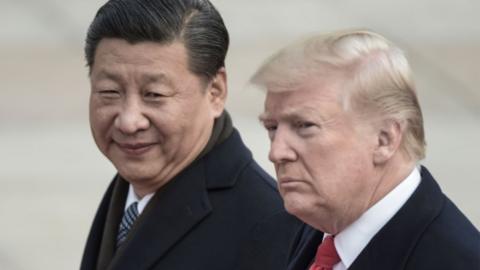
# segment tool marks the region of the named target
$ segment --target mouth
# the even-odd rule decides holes
[[[127,154],[128,155],[134,156],[138,156],[143,154],[147,152],[151,149],[152,149],[155,144],[156,143],[123,143],[115,142],[115,143],[121,151]]]
[[[305,183],[305,181],[299,179],[288,177],[280,177],[278,180],[278,184],[280,188],[285,189],[293,188],[301,184]]]

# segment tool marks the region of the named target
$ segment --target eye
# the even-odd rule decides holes
[[[293,126],[299,136],[306,137],[312,136],[312,135],[316,134],[317,129],[315,129],[319,126],[313,122],[305,121],[298,121],[294,123],[294,126]]]
[[[274,131],[278,128],[277,127],[276,125],[264,125],[265,129],[270,132],[270,131]]]
[[[311,122],[305,121],[299,121],[295,123],[295,127],[298,129],[307,129],[315,126],[315,124]]]
[[[274,136],[277,129],[277,125],[273,123],[268,123],[264,122],[264,126],[268,133],[269,138],[272,139],[273,139]]]
[[[277,124],[273,122],[269,121],[263,121],[263,125],[266,130],[269,131],[273,131],[277,129]]]
[[[144,94],[144,97],[151,100],[155,100],[160,98],[165,97],[165,95],[157,92],[149,91]]]
[[[116,90],[99,90],[97,93],[103,98],[110,99],[114,99],[120,97],[120,92]]]

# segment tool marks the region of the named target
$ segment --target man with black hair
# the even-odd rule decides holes
[[[227,92],[226,71],[224,65],[229,39],[223,20],[211,3],[205,0],[111,0],[99,9],[88,31],[85,50],[91,84],[90,107],[90,121],[92,133],[98,148],[113,164],[118,172],[106,192],[95,217],[84,252],[80,269],[249,269],[285,269],[287,253],[296,232],[297,220],[285,212],[274,181],[257,164],[241,139],[224,107]]]

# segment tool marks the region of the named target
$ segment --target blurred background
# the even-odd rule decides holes
[[[96,0],[81,1],[65,0],[0,0],[0,269],[77,269],[92,219],[103,194],[115,170],[96,148],[90,134],[87,111],[89,86],[83,53],[83,40],[88,26],[96,11],[105,2]],[[480,2],[472,0],[426,0],[422,1],[342,0],[335,1],[305,0],[290,1],[282,0],[212,0],[223,16],[231,35],[231,45],[227,60],[227,69],[229,77],[229,98],[227,106],[237,127],[263,167],[273,174],[273,169],[267,159],[269,144],[265,133],[256,118],[263,108],[263,94],[247,86],[248,78],[265,58],[284,45],[308,34],[346,28],[366,27],[382,33],[406,50],[413,66],[425,119],[428,147],[427,158],[421,163],[426,164],[442,186],[444,191],[475,224],[480,227],[479,193],[480,187],[477,171],[480,167],[480,89],[480,22],[478,16]]]

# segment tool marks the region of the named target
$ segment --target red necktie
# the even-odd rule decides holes
[[[323,241],[319,246],[316,255],[314,262],[308,270],[332,270],[334,265],[341,261],[335,247],[334,242],[333,236],[329,235]]]

